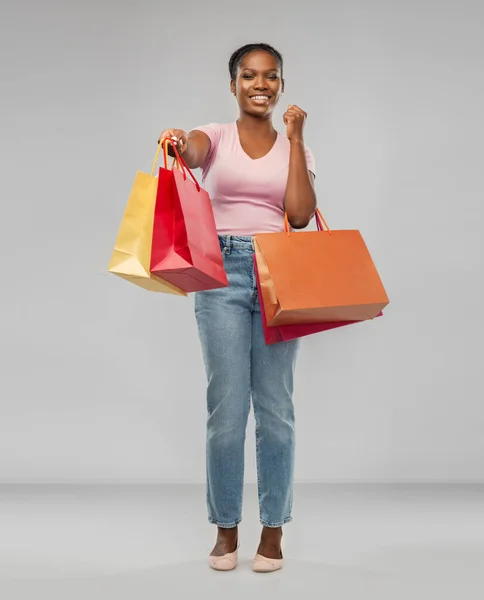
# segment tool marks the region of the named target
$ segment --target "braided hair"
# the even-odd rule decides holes
[[[237,70],[244,57],[251,52],[256,51],[264,51],[274,56],[280,65],[281,73],[281,77],[282,79],[283,63],[283,57],[276,49],[269,45],[264,43],[254,43],[245,45],[235,51],[230,58],[229,63],[229,70],[231,79],[236,81],[237,75]]]

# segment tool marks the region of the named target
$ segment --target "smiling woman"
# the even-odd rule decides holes
[[[228,67],[231,75],[231,92],[237,96],[241,110],[246,97],[255,105],[267,105],[271,102],[275,107],[284,91],[284,82],[282,72],[283,57],[276,51],[274,53],[264,52],[234,53]]]
[[[253,235],[257,233],[283,230],[285,211],[292,227],[298,229],[306,227],[314,215],[316,207],[316,197],[314,187],[315,168],[313,153],[305,146],[303,132],[308,114],[296,105],[290,105],[282,117],[286,128],[285,135],[277,132],[273,124],[273,112],[284,92],[283,59],[279,52],[267,44],[249,44],[235,51],[229,60],[230,88],[238,103],[240,115],[236,123],[237,137],[232,124],[213,123],[197,127],[188,134],[180,129],[166,129],[161,137],[176,136],[185,160],[190,168],[202,168],[203,184],[212,199],[217,228],[219,234]],[[245,173],[239,150],[254,160],[270,156],[269,164],[264,164],[265,180],[260,170],[254,179],[255,172]],[[230,182],[220,168],[221,158],[235,167],[233,172],[237,176]],[[272,175],[273,169],[282,170],[281,175],[276,181]],[[236,185],[239,179],[246,182],[246,188]],[[257,190],[250,186],[251,181],[257,184]],[[260,202],[261,192],[265,200]]]
[[[221,570],[231,570],[237,565],[238,524],[241,520],[244,473],[245,432],[252,397],[256,424],[258,485],[260,518],[263,529],[253,565],[254,571],[273,571],[282,567],[282,525],[291,521],[295,440],[294,431],[293,380],[299,339],[269,346],[265,343],[253,264],[254,248],[253,236],[258,233],[284,231],[285,212],[293,228],[304,228],[316,211],[316,197],[313,183],[315,170],[314,156],[304,143],[304,130],[307,114],[296,105],[290,105],[284,114],[285,133],[278,132],[272,121],[274,110],[284,92],[283,59],[280,53],[268,44],[249,44],[235,51],[229,60],[230,88],[239,105],[239,119],[231,123],[212,123],[197,127],[188,134],[182,129],[166,129],[160,137],[175,137],[185,160],[191,168],[202,168],[203,184],[210,195],[229,287],[195,293],[195,311],[208,381],[207,398],[207,504],[209,521],[218,526],[217,540],[209,558],[210,567]]]

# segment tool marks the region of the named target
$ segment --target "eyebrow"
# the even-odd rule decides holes
[[[243,67],[242,70],[245,71],[256,71],[256,69],[247,67]],[[279,71],[279,68],[275,67],[277,68],[272,68],[265,71],[266,72],[275,72]]]

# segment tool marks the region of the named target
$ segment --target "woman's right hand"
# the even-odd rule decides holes
[[[158,142],[159,144],[161,139],[165,138],[169,138],[171,139],[176,138],[177,149],[180,155],[186,151],[188,144],[188,133],[181,129],[171,128],[172,129],[167,129],[162,132],[159,137]],[[172,146],[169,143],[168,148],[168,154],[173,157],[174,153]]]

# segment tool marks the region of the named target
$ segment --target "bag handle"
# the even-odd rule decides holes
[[[151,174],[153,175],[158,159],[161,148],[163,145],[164,153],[164,160],[165,168],[168,168],[168,143],[170,143],[175,155],[171,170],[172,170],[176,163],[178,168],[180,169],[183,174],[185,182],[187,180],[187,176],[186,172],[187,170],[196,186],[198,193],[201,189],[201,187],[185,161],[179,153],[175,143],[171,138],[162,138],[159,142],[157,151],[153,165]]]
[[[151,172],[151,176],[154,176],[154,172],[157,164],[158,162],[159,156],[162,146],[164,139],[159,141],[157,150],[153,163]],[[165,168],[168,168],[168,155],[167,148],[168,147],[164,148],[164,164]],[[172,169],[177,159],[175,158],[173,162],[172,167]]]
[[[168,153],[168,143],[165,144],[165,142],[170,142],[175,150],[177,145],[169,138],[163,138],[161,141],[164,151],[164,169],[168,169],[169,156]],[[176,164],[177,168],[183,172],[183,169],[180,164],[178,160],[178,154],[174,155],[172,164],[171,171]]]
[[[330,236],[332,233],[323,216],[319,208],[316,208],[315,215],[317,227],[319,232],[322,232],[326,231]],[[284,223],[284,232],[291,234],[287,212],[285,212]],[[325,225],[326,229],[323,229]]]
[[[201,189],[199,184],[183,157],[179,153],[176,144],[170,138],[169,142],[171,143],[178,163],[184,176],[185,181],[187,177],[185,170],[189,173],[195,184],[197,190],[199,193]],[[167,152],[167,143],[166,145],[166,154]]]

